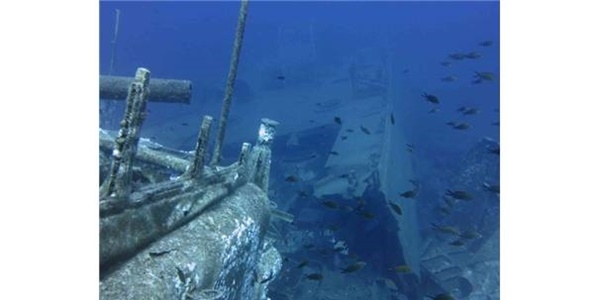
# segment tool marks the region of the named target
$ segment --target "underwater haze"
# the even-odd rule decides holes
[[[269,197],[278,207],[295,216],[293,224],[275,223],[274,243],[284,260],[282,270],[269,285],[269,299],[499,299],[500,115],[500,5],[498,1],[348,1],[249,1],[247,19],[223,151],[223,164],[230,164],[238,159],[241,142],[255,142],[261,117],[279,121],[273,148]],[[193,151],[203,115],[210,115],[219,121],[240,7],[239,1],[128,2],[100,1],[100,75],[133,76],[139,66],[150,70],[152,78],[191,80],[193,88],[190,104],[149,102],[141,136],[176,150]],[[99,99],[100,128],[117,131],[125,109],[124,101]]]

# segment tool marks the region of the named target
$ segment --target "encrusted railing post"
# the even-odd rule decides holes
[[[257,141],[250,155],[249,161],[251,181],[253,182],[264,191],[268,193],[269,176],[271,160],[271,151],[270,147],[275,135],[275,128],[280,123],[266,118],[262,118]]]
[[[210,131],[211,126],[213,118],[207,115],[203,118],[195,150],[195,154],[194,159],[187,172],[187,176],[194,178],[201,176],[204,166],[204,161],[206,150],[206,146],[208,142]]]
[[[242,147],[238,161],[238,165],[239,163],[241,165],[246,163],[248,159],[248,156],[250,152],[251,148],[251,144],[246,142],[242,144]]]
[[[136,153],[141,126],[146,116],[145,111],[148,95],[148,86],[150,78],[150,71],[144,68],[138,68],[135,77],[134,82],[131,83],[126,101],[126,107],[123,119],[120,123],[120,129],[115,144],[112,155],[112,165],[108,177],[101,187],[100,192],[101,197],[128,197],[131,191],[131,177],[132,161]]]

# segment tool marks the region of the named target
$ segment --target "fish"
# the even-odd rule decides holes
[[[371,212],[367,211],[362,211],[358,213],[366,219],[373,219],[375,216],[375,214]]]
[[[465,191],[457,190],[453,191],[448,189],[445,194],[446,195],[458,200],[464,200],[468,201],[473,199],[472,195]]]
[[[286,79],[285,76],[281,75],[280,75],[276,77],[278,80],[285,80]]]
[[[474,79],[483,81],[484,80],[488,81],[492,81],[495,79],[495,75],[491,72],[475,72]]]
[[[311,243],[303,245],[304,248],[307,249],[311,249],[315,247],[315,245]]]
[[[305,259],[306,260],[301,261],[296,267],[297,268],[301,268],[307,265],[308,265],[309,261]]]
[[[431,225],[432,225],[432,229],[441,233],[453,235],[458,236],[460,235],[460,231],[454,227],[448,226],[441,226],[432,222]]]
[[[414,190],[409,190],[402,193],[399,193],[400,196],[404,198],[415,198],[417,194],[417,193],[416,189],[412,189]]]
[[[443,294],[439,294],[435,296],[426,296],[429,298],[435,300],[454,300],[456,299],[449,294],[445,293]]]
[[[477,59],[481,57],[482,55],[481,53],[477,52],[470,52],[466,54],[465,57],[471,59]]]
[[[182,122],[181,125],[184,126],[188,126],[189,124],[185,122]]]
[[[304,276],[306,277],[304,278],[311,280],[317,281],[321,281],[323,279],[323,275],[320,273],[312,273]]]
[[[421,94],[423,95],[421,96],[425,98],[426,102],[427,101],[434,104],[438,104],[440,103],[439,98],[433,95],[425,93]]]
[[[484,47],[488,47],[492,45],[493,45],[493,41],[489,40],[485,40],[487,41],[483,41],[479,43],[479,45]]]
[[[309,196],[309,193],[305,192],[307,191],[300,190],[298,191],[297,192],[298,197],[303,198],[305,198]]]
[[[447,76],[440,79],[443,82],[453,82],[459,79],[458,78],[458,77],[454,75],[449,75],[451,76]]]
[[[320,203],[327,207],[333,209],[338,209],[339,207],[339,205],[335,202],[331,200],[325,200]]]
[[[298,180],[298,178],[296,176],[292,175],[288,176],[285,179],[285,181],[290,182],[297,182]]]
[[[341,141],[342,140],[345,140],[349,137],[347,136],[340,136]]]
[[[390,120],[392,125],[396,124],[395,123],[395,120],[394,115],[392,112],[390,115]]]
[[[176,267],[177,273],[179,279],[182,283],[186,283],[186,277],[182,270],[178,267]]]
[[[152,252],[152,251],[148,253],[150,257],[157,257],[162,256],[169,253],[173,251],[173,249],[171,250],[160,251]]]
[[[397,214],[400,216],[403,214],[402,210],[400,206],[391,202],[389,202],[389,204],[396,213]]]
[[[352,129],[346,129],[346,132],[352,133],[355,131]]]
[[[440,208],[440,212],[445,215],[447,215],[451,214],[452,210],[451,207],[445,206],[441,206]]]
[[[480,112],[477,108],[466,108],[462,111],[463,115],[472,115],[476,114]]]
[[[366,264],[367,263],[363,261],[360,261],[356,262],[343,269],[341,273],[351,273],[359,270],[363,268]]]
[[[465,58],[465,54],[461,53],[453,53],[448,55],[449,58],[455,60],[461,60]]]
[[[449,243],[449,245],[456,246],[463,246],[465,243],[465,241],[461,239],[459,239]]]
[[[342,121],[340,117],[336,116],[334,118],[334,122],[338,124],[338,125],[342,125]]]
[[[332,155],[337,156],[340,154],[336,151],[330,151],[329,154]]]
[[[493,185],[486,182],[484,182],[483,185],[484,189],[490,192],[498,194],[500,193],[500,186],[498,185]]]
[[[403,265],[399,265],[394,267],[389,268],[388,270],[393,271],[397,273],[411,273],[412,271],[412,270],[409,265],[404,264]]]
[[[488,152],[496,155],[500,155],[500,148],[498,147],[494,147],[491,146],[487,147]]]
[[[466,230],[468,231],[461,232],[459,236],[461,239],[468,240],[477,239],[482,237],[482,235],[478,232],[474,230]]]
[[[369,130],[361,125],[360,128],[362,132],[368,135],[372,134],[371,133]]]
[[[465,122],[461,122],[463,123],[455,123],[451,124],[447,123],[448,125],[452,125],[454,129],[461,130],[465,130],[469,128],[470,128],[470,124]]]
[[[500,124],[500,122],[498,121],[494,122],[492,122],[491,125],[494,126],[499,126]]]

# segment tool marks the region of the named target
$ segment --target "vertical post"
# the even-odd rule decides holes
[[[112,155],[112,162],[111,169],[107,178],[100,190],[101,196],[108,197],[127,197],[131,190],[131,171],[133,159],[137,151],[137,148],[141,126],[145,118],[145,111],[148,95],[148,86],[150,78],[150,71],[144,68],[138,68],[135,77],[134,82],[131,83],[126,101],[126,107],[123,119],[120,123],[121,127],[116,140]]]
[[[204,159],[206,150],[206,146],[208,142],[210,131],[211,126],[213,118],[207,115],[203,117],[203,118],[195,150],[195,154],[193,162],[188,170],[188,174],[191,178],[195,178],[201,175],[204,167]]]
[[[253,172],[251,172],[252,180],[256,185],[266,192],[268,191],[270,167],[271,161],[271,151],[270,147],[275,135],[275,128],[280,123],[266,118],[262,118],[256,145],[253,150],[254,159],[252,161]]]
[[[251,148],[251,144],[246,142],[242,144],[242,147],[238,161],[238,162],[240,165],[246,163]]]
[[[230,67],[223,102],[221,115],[219,121],[219,125],[213,154],[211,160],[210,165],[215,166],[221,162],[221,150],[226,128],[235,82],[243,38],[247,13],[248,0],[242,0],[238,20],[233,50],[230,63]]]

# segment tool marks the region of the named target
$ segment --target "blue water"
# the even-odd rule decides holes
[[[473,161],[468,159],[483,137],[499,142],[499,115],[500,79],[499,56],[499,2],[488,1],[450,2],[260,2],[250,1],[248,15],[240,61],[237,88],[231,114],[237,118],[257,119],[264,116],[262,111],[237,110],[236,101],[247,103],[260,100],[260,94],[282,89],[294,93],[294,86],[318,84],[318,80],[285,73],[285,65],[300,66],[304,64],[313,71],[347,68],[345,57],[351,57],[366,47],[385,49],[394,73],[394,112],[397,126],[402,126],[405,137],[416,148],[412,155],[413,165],[421,187],[418,201],[419,231],[425,241],[429,236],[441,243],[448,242],[432,232],[430,223],[477,229],[482,233],[493,234],[497,222],[486,222],[498,217],[498,203],[488,199],[476,207],[458,209],[449,216],[440,214],[440,195],[456,184],[455,180]],[[100,73],[105,76],[111,72],[111,42],[115,37],[115,9],[121,10],[112,75],[132,76],[137,68],[142,66],[150,69],[153,77],[191,80],[194,84],[192,101],[189,105],[157,103],[148,103],[150,112],[145,124],[149,129],[169,122],[171,139],[157,134],[152,138],[174,148],[192,149],[201,116],[207,114],[218,118],[226,80],[240,4],[236,2],[124,2],[102,1],[100,7]],[[123,110],[123,102],[102,102],[112,107],[111,114],[100,115],[103,127],[115,129]],[[390,241],[383,232],[382,237],[367,237],[353,247],[363,257],[378,258],[365,244]],[[324,267],[334,265],[318,254],[296,254],[288,255],[293,262],[310,255]],[[256,128],[232,128],[226,135],[255,137]],[[470,188],[481,190],[479,183],[499,183],[497,169]],[[475,72],[492,72],[494,80],[474,83]],[[443,292],[439,286],[432,287],[421,282],[421,294],[430,295]],[[297,109],[297,114],[309,120],[318,119],[313,110]],[[345,224],[347,231],[338,235],[360,234],[361,225]],[[477,58],[451,59],[449,54],[477,52]],[[453,129],[447,122],[468,122],[471,126],[465,130]],[[280,181],[271,183],[281,190],[287,189],[282,174],[271,174]],[[377,199],[387,197],[374,190],[365,192],[364,198]],[[426,102],[422,93],[438,96],[439,106]],[[478,114],[464,115],[457,110],[461,107],[477,108]],[[283,273],[303,272],[289,263]],[[404,299],[417,296],[394,294],[387,299]],[[389,212],[376,212],[379,219],[390,218]],[[380,262],[380,273],[385,277],[386,262]],[[463,299],[498,299],[490,294],[487,298],[480,296]],[[331,194],[331,198],[343,204],[347,200]],[[329,219],[337,217],[335,213],[328,212],[324,214]],[[197,119],[180,119],[191,114],[197,115]],[[271,299],[285,299],[280,294],[274,293]],[[271,289],[275,291],[284,287],[275,283]],[[397,265],[404,262],[400,259],[386,264]],[[274,109],[289,110],[274,103]],[[316,247],[327,240],[315,240]],[[393,279],[399,285],[412,284]],[[318,174],[325,174],[327,170],[314,170]],[[384,232],[394,232],[393,224]],[[441,78],[455,76],[451,82]],[[434,113],[429,111],[436,106],[440,110]],[[376,279],[371,277],[364,280],[372,283]],[[480,45],[485,41],[491,41],[491,45]],[[368,266],[378,266],[373,260]],[[276,76],[287,76],[283,81]]]

